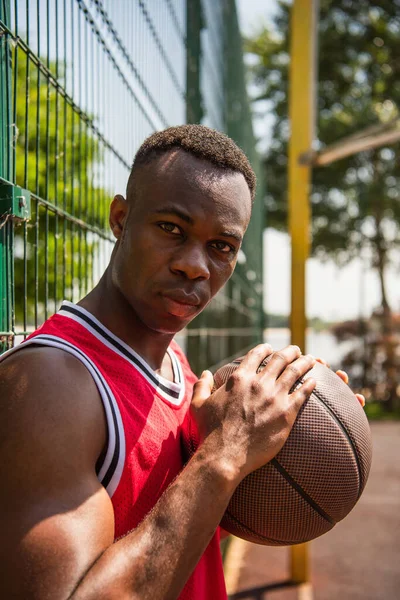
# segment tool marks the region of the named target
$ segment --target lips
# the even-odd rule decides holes
[[[175,316],[182,317],[187,317],[196,313],[201,302],[199,298],[196,294],[187,294],[184,292],[179,290],[175,290],[162,294],[162,295],[167,312]]]
[[[163,296],[174,301],[180,304],[192,306],[197,306],[200,304],[200,300],[197,295],[193,293],[187,295],[185,292],[176,290],[177,291],[166,292]]]

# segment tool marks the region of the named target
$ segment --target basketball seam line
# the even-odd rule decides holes
[[[312,394],[314,397],[315,395],[322,405],[329,413],[340,427],[348,441],[353,453],[357,466],[358,473],[359,479],[359,487],[357,495],[357,501],[360,497],[364,486],[364,479],[360,462],[358,454],[357,449],[352,439],[345,426],[319,394],[314,388]],[[305,380],[304,378],[300,378],[295,384],[294,388],[300,384],[298,383],[303,384]],[[241,362],[237,359],[231,362],[235,364],[241,365]]]
[[[329,406],[318,393],[314,389],[312,393],[313,396],[316,396],[322,405],[330,414],[336,422],[340,427],[348,441],[352,449],[353,453],[357,466],[359,478],[359,487],[357,497],[357,501],[360,497],[363,489],[363,480],[362,471],[358,455],[357,450],[351,437],[344,425]]]
[[[235,516],[230,513],[228,509],[227,509],[224,515],[228,515],[230,519],[234,522],[239,530],[243,530],[253,535],[259,539],[263,541],[268,541],[278,545],[298,544],[299,542],[295,542],[284,540],[279,540],[261,535],[249,527],[240,522]],[[222,528],[224,527],[223,522],[223,518],[220,525]]]
[[[300,495],[318,514],[332,525],[337,523],[313,500],[293,478],[279,462],[275,457],[270,462],[276,469]]]

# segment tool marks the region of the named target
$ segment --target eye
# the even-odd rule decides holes
[[[212,247],[213,247],[220,252],[225,253],[223,254],[235,253],[236,249],[232,245],[220,240],[218,242],[218,240],[211,243]]]
[[[166,232],[175,235],[180,235],[182,232],[180,228],[173,223],[169,222],[163,222],[158,224],[161,229]]]

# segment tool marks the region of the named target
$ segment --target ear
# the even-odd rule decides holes
[[[116,239],[119,239],[121,236],[126,218],[128,213],[128,204],[122,195],[117,194],[114,198],[110,206],[109,221],[110,227],[113,234]]]

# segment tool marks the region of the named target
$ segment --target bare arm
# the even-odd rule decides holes
[[[249,472],[274,456],[283,445],[300,406],[312,389],[311,380],[291,396],[288,391],[298,376],[299,369],[304,372],[311,367],[311,359],[303,357],[287,367],[299,354],[292,349],[269,363],[267,375],[255,375],[257,366],[268,352],[264,346],[252,351],[233,377],[230,390],[222,389],[209,398],[210,382],[205,378],[198,384],[194,400],[194,407],[205,438],[201,447],[181,474],[162,496],[152,511],[135,530],[113,545],[114,526],[111,502],[95,476],[95,463],[105,441],[105,419],[96,387],[86,370],[78,361],[62,352],[48,349],[27,349],[18,357],[7,359],[1,367],[0,439],[2,456],[0,476],[7,483],[0,499],[0,526],[9,543],[0,545],[0,597],[85,600],[102,598],[167,600],[176,598],[211,538],[239,481]]]

